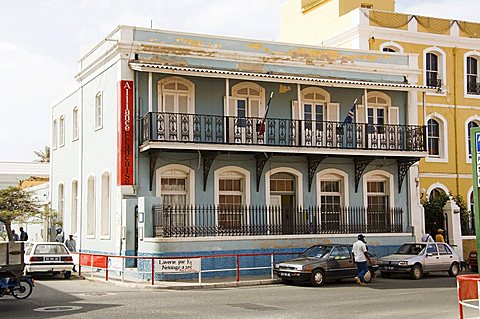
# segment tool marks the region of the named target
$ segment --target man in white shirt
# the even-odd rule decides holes
[[[358,275],[354,279],[358,284],[362,286],[366,286],[364,276],[368,271],[368,265],[367,260],[371,260],[370,259],[367,253],[367,249],[364,235],[360,234],[357,237],[358,240],[353,244],[352,251],[354,255],[354,259],[358,269]]]
[[[430,230],[426,230],[428,231],[422,236],[421,241],[422,242],[434,242],[434,240],[432,236],[430,234]]]

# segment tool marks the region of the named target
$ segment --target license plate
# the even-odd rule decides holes
[[[289,277],[292,275],[290,273],[282,272],[280,272],[280,276],[285,277]]]
[[[45,257],[45,261],[60,261],[60,258],[58,257]]]
[[[395,267],[388,266],[383,268],[387,269],[385,270],[393,270],[394,268]]]

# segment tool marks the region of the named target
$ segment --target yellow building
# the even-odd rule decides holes
[[[406,81],[438,88],[436,92],[418,96],[418,112],[419,124],[428,125],[427,136],[429,155],[420,161],[419,196],[425,198],[437,192],[444,192],[462,196],[470,206],[473,200],[471,157],[469,146],[469,127],[480,125],[480,23],[444,19],[407,14],[395,13],[395,0],[287,0],[283,6],[280,37],[282,41],[299,43],[383,51],[387,55],[395,52],[418,53],[418,68],[422,71],[417,79],[405,78]],[[371,114],[374,121],[375,114]]]

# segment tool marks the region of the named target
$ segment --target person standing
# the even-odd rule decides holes
[[[28,241],[28,236],[27,232],[24,231],[23,227],[21,227],[19,228],[20,232],[20,241]]]
[[[438,229],[437,232],[437,236],[436,234],[435,241],[438,242],[445,242],[443,234],[443,231],[444,233],[443,229]]]
[[[57,242],[63,243],[63,238],[64,238],[62,233],[62,229],[60,227],[58,230],[57,228],[55,240]]]
[[[421,237],[421,242],[434,242],[433,238],[430,233],[430,230],[426,230],[428,231]]]
[[[67,248],[70,252],[76,252],[76,243],[75,239],[74,239],[72,234],[70,234],[68,239],[65,242],[65,244]],[[72,270],[74,272],[76,272],[75,265],[75,263]]]
[[[354,255],[354,259],[358,269],[358,275],[354,279],[356,283],[362,286],[366,286],[364,276],[368,271],[368,265],[367,260],[369,261],[370,259],[368,255],[367,250],[365,239],[365,235],[359,234],[357,237],[358,240],[353,244],[352,251]]]
[[[16,231],[12,229],[12,240],[15,241],[19,241],[20,239],[19,235],[14,232]]]

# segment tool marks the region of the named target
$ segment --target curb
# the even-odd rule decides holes
[[[99,278],[83,277],[83,276],[78,278],[81,279],[108,284],[113,284],[117,286],[138,289],[150,289],[183,290],[206,289],[231,288],[240,287],[258,286],[278,284],[281,283],[281,279],[268,279],[254,280],[235,282],[207,283],[200,283],[202,284],[194,283],[191,284],[187,283],[183,283],[179,284],[175,282],[159,282],[159,284],[151,285],[144,283],[138,283],[126,281],[122,281],[115,279],[109,278],[108,282]]]

